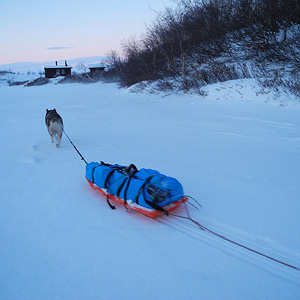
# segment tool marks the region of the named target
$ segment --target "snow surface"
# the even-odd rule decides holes
[[[72,66],[60,65],[55,65],[51,66],[45,66],[44,68],[50,69],[54,69],[58,68],[63,69],[63,68],[70,69],[72,68]]]
[[[66,132],[87,161],[101,161],[156,169],[163,173],[177,178],[183,185],[186,194],[195,197],[203,206],[199,211],[189,205],[190,216],[206,227],[246,246],[300,268],[300,187],[300,106],[298,101],[282,97],[273,102],[271,95],[255,95],[258,88],[253,80],[238,80],[207,87],[208,97],[175,95],[165,96],[135,94],[117,88],[115,84],[96,83],[87,85],[73,84],[58,85],[53,83],[38,87],[0,86],[1,115],[0,252],[0,300],[70,299],[154,299],[173,300],[180,299],[300,299],[300,272],[238,247],[207,232],[201,231],[194,223],[170,216],[153,220],[135,212],[127,213],[122,205],[117,205],[117,210],[111,210],[103,197],[89,187],[85,179],[85,165],[64,134],[59,150],[52,144],[44,123],[45,110],[56,108],[63,118]],[[181,207],[176,212],[185,216],[185,208]]]

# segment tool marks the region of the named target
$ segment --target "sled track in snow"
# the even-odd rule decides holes
[[[195,224],[186,219],[180,219],[173,216],[162,216],[156,219],[158,222],[194,239],[196,241],[204,243],[226,254],[236,258],[264,271],[275,275],[297,286],[300,286],[300,253],[294,252],[288,249],[277,247],[264,246],[257,242],[255,238],[240,231],[224,226],[226,230],[219,228],[214,224],[208,225],[209,229],[226,238],[224,239],[207,231],[203,230]],[[296,267],[296,269],[278,263],[265,257],[238,246],[236,243],[240,244],[255,251],[259,252],[290,265]],[[229,239],[235,242],[233,243],[229,242]]]

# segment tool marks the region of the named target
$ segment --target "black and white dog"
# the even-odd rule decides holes
[[[56,147],[60,147],[61,145],[61,140],[63,132],[63,121],[61,117],[57,112],[56,109],[50,110],[47,109],[46,112],[45,121],[49,134],[50,134],[52,143],[56,142]]]

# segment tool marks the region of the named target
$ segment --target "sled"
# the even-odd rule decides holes
[[[114,201],[114,202],[123,204],[126,208],[136,211],[146,216],[151,218],[155,218],[164,214],[166,214],[165,213],[159,210],[144,207],[133,202],[129,200],[125,201],[119,197],[107,193],[105,189],[100,188],[95,184],[86,178],[90,186],[95,190],[99,191],[102,195],[110,200]],[[177,208],[189,199],[185,196],[184,195],[181,199],[174,202],[170,203],[163,207],[162,208],[169,213],[170,212]]]

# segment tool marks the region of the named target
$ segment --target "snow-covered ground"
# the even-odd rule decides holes
[[[56,108],[63,118],[66,132],[87,161],[101,161],[126,165],[133,163],[139,168],[152,168],[178,179],[182,184],[186,194],[195,197],[203,206],[198,210],[189,205],[190,216],[206,227],[239,243],[296,267],[300,269],[300,186],[300,106],[297,100],[283,98],[273,101],[271,95],[255,95],[258,88],[253,80],[239,80],[206,87],[208,97],[170,95],[166,96],[135,94],[117,88],[115,84],[96,83],[87,85],[73,84],[57,85],[53,83],[38,87],[0,86],[1,119],[0,242],[0,300],[135,299],[189,300],[198,299],[300,299],[300,272],[234,245],[199,228],[191,222],[170,216],[153,220],[135,212],[127,213],[122,205],[117,205],[117,210],[111,210],[103,197],[89,187],[85,179],[85,165],[64,134],[61,149],[51,143],[44,122],[45,110]],[[178,214],[187,214],[182,206],[177,210]]]

